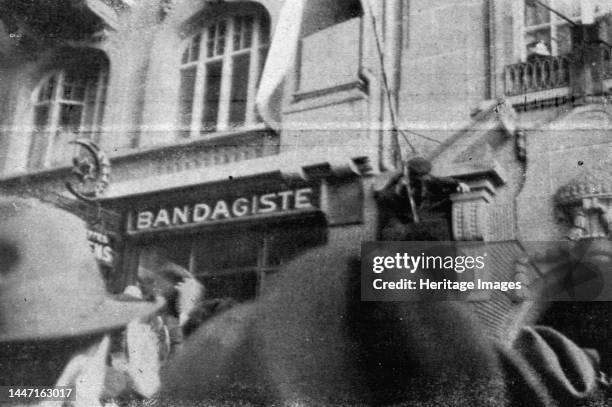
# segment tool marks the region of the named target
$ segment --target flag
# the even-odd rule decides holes
[[[276,129],[280,128],[284,79],[294,64],[297,53],[306,0],[285,0],[280,12],[279,17],[263,72],[256,99],[256,105],[261,116],[267,124]]]
[[[276,129],[280,129],[284,81],[286,77],[294,67],[300,39],[328,26],[332,25],[338,16],[350,16],[356,3],[363,10],[362,2],[358,0],[285,0],[281,8],[267,59],[263,70],[262,77],[256,99],[256,105],[260,115],[267,124]]]

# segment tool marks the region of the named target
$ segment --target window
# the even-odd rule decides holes
[[[280,227],[237,228],[228,230],[215,230],[214,233],[206,232],[201,235],[173,236],[171,239],[166,236],[148,242],[144,242],[138,251],[138,279],[143,281],[172,262],[189,271],[205,285],[207,299],[230,297],[238,301],[243,301],[253,299],[273,285],[276,269],[307,249],[323,244],[326,239],[326,226],[318,220],[309,219]]]
[[[94,134],[99,131],[104,109],[106,94],[107,70],[96,69],[92,71],[86,68],[81,69],[59,70],[47,75],[42,81],[35,92],[33,106],[33,119],[34,129],[32,135],[28,164],[30,169],[37,169],[69,164],[76,149],[68,143],[79,137],[95,137]]]
[[[569,22],[532,0],[527,0],[516,3],[518,7],[515,11],[516,21],[520,21],[518,25],[522,30],[520,45],[517,50],[519,58],[524,61],[531,54],[536,53],[555,56],[570,53],[572,46]],[[543,0],[542,2],[578,24],[581,20],[581,2],[574,0]],[[612,9],[609,0],[592,0],[593,13],[595,17],[600,17]]]
[[[270,34],[269,19],[263,11],[249,14],[234,14],[218,19],[190,37],[181,55],[179,125],[183,136],[230,129],[256,123],[261,121],[255,111],[255,98],[256,90],[267,53]]]

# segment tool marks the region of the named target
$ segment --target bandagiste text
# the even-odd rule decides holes
[[[197,224],[251,217],[268,214],[307,210],[315,208],[312,188],[303,188],[292,190],[287,190],[258,195],[242,196],[230,199],[219,199],[210,201],[153,210],[138,211],[134,224],[136,230],[141,230],[163,228],[193,224]]]

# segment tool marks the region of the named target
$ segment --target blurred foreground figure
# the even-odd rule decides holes
[[[204,323],[185,344],[182,350],[162,373],[161,405],[253,405],[346,406],[361,405],[426,406],[609,406],[609,384],[598,368],[596,355],[585,351],[556,331],[543,327],[524,327],[511,346],[504,346],[489,339],[468,304],[457,301],[420,302],[361,302],[360,296],[359,242],[349,243],[345,241],[332,241],[284,266],[278,272],[278,283],[271,292],[252,304],[240,305]],[[395,185],[389,185],[390,190],[379,196],[392,196]]]
[[[69,213],[36,201],[16,198],[0,198],[0,386],[75,386],[77,400],[63,405],[82,407],[102,406],[105,399],[111,399],[117,395],[108,393],[107,385],[109,369],[107,365],[110,345],[109,334],[126,326],[129,322],[151,315],[163,306],[163,301],[120,301],[108,295],[96,262],[86,242],[86,230],[82,221]],[[136,321],[130,335],[141,338],[130,342],[139,342],[143,350],[133,355],[132,370],[145,370],[150,366],[148,352],[142,342],[146,342],[147,335],[139,335],[143,328]],[[152,383],[149,375],[145,377],[132,377],[136,390],[151,394],[157,390],[158,383]],[[57,405],[57,402],[17,399],[15,405]],[[154,381],[159,379],[155,371]]]
[[[203,284],[185,268],[166,259],[157,259],[149,268],[139,271],[140,282],[145,288],[144,298],[154,295],[162,296],[166,301],[166,306],[163,313],[163,323],[168,333],[170,350],[169,354],[170,358],[182,347],[183,341],[187,338],[205,321],[217,314],[234,306],[237,302],[230,298],[207,298],[207,293]]]

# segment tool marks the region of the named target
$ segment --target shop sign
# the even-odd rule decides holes
[[[211,223],[218,223],[253,218],[265,215],[280,215],[303,211],[310,211],[318,207],[318,199],[313,188],[308,187],[247,196],[241,196],[224,199],[213,199],[189,204],[173,205],[152,210],[146,210],[136,211],[131,217],[129,230],[133,232],[147,231],[185,226],[193,226]]]
[[[88,229],[87,232],[87,238],[90,247],[96,259],[101,263],[112,267],[115,263],[115,253],[112,247],[112,241],[109,235],[105,234],[105,233]]]

